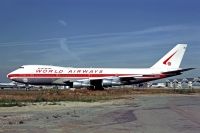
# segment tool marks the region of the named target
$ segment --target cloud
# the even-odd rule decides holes
[[[144,29],[135,31],[120,32],[110,33],[93,34],[83,35],[72,36],[68,38],[74,39],[78,39],[76,38],[82,39],[80,38],[84,39],[85,37],[85,39],[90,38],[99,38],[103,37],[118,36],[136,35],[140,35],[153,33],[164,32],[175,31],[179,30],[194,29],[200,28],[199,26],[195,27],[193,27],[182,25],[167,25],[165,26],[157,26]]]
[[[58,20],[58,23],[63,26],[66,27],[67,26],[67,22],[63,20]]]
[[[48,48],[50,49],[47,48],[45,49],[38,49],[34,50],[34,49],[22,51],[21,53],[30,54],[42,54],[47,52],[51,52],[55,49],[53,48]]]
[[[56,42],[61,39],[63,38],[46,38],[44,39],[30,41],[26,41],[16,42],[0,42],[0,47],[10,47],[21,46],[25,46],[40,45],[55,45],[55,41]]]
[[[67,42],[66,38],[63,38],[59,40],[60,46],[60,48],[66,52],[66,55],[72,56],[70,57],[72,58],[80,62],[81,62],[81,60],[77,54],[76,55],[76,51],[71,50],[68,45]]]
[[[137,37],[135,36],[142,37],[146,35],[148,35],[149,36],[153,34],[158,34],[163,33],[163,35],[167,35],[165,34],[169,32],[186,31],[190,31],[191,33],[195,33],[194,36],[190,36],[192,35],[188,36],[194,38],[192,39],[198,38],[197,34],[199,33],[200,27],[200,26],[179,25],[167,25],[165,26],[157,26],[144,29],[135,31],[120,32],[110,33],[91,34],[85,35],[67,36],[68,40],[67,42],[71,44],[73,43],[78,44],[78,43],[81,44],[85,43],[88,44],[88,42],[91,43],[93,43],[100,40],[102,42],[104,42],[108,40],[120,40],[132,37]],[[55,44],[56,41],[59,41],[63,39],[63,37],[59,37],[57,38],[48,38],[32,41],[14,42],[0,42],[0,47],[4,47],[21,46],[27,46],[40,44],[43,45],[50,45]],[[59,20],[59,23],[66,24],[66,22],[62,20]]]
[[[137,56],[140,55],[140,59],[144,59],[143,63],[136,63],[139,64],[144,65],[144,62],[148,62],[147,58],[156,59],[161,56],[162,56],[163,52],[162,50],[166,50],[171,48],[177,43],[185,43],[189,39],[198,40],[199,31],[197,31],[199,27],[180,25],[171,25],[167,26],[161,26],[151,27],[144,29],[135,31],[127,32],[107,33],[86,35],[74,36],[67,37],[63,38],[47,38],[33,41],[17,42],[12,42],[0,43],[0,47],[9,47],[14,46],[18,46],[25,51],[17,54],[23,57],[35,58],[37,57],[30,57],[34,54],[40,55],[41,58],[37,58],[37,63],[53,64],[57,64],[61,65],[65,62],[71,66],[76,65],[84,65],[86,66],[96,64],[100,66],[108,65],[121,65],[126,62],[125,66],[131,65],[133,60],[138,60]],[[141,51],[146,51],[146,54],[141,54]],[[117,62],[124,62],[121,64],[117,64]],[[33,47],[24,47],[26,46],[35,46]],[[147,56],[148,53],[151,56]],[[152,53],[148,52],[151,51]]]

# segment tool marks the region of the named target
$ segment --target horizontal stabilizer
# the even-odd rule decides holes
[[[167,74],[180,73],[186,71],[192,70],[196,68],[185,68],[187,69],[182,69],[171,71],[163,72],[163,74]]]

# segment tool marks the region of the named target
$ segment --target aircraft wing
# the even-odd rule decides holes
[[[83,79],[72,81],[68,80],[58,81],[61,82],[67,85],[71,85],[72,83],[73,82],[81,82],[85,83],[89,81],[92,83],[94,83],[98,82],[99,83],[103,81],[101,80],[113,80],[117,82],[119,81],[122,82],[130,82],[136,80],[137,77],[141,77],[144,75],[125,75],[121,76],[116,76],[100,77],[92,77],[84,79]]]
[[[164,72],[161,74],[181,74],[182,72],[192,70],[196,68],[185,68],[187,69],[182,69],[171,71]]]
[[[102,77],[96,78],[89,78],[89,80],[97,80],[110,79],[120,79],[121,81],[128,80],[134,80],[138,77],[142,77],[144,75],[127,75],[119,76],[115,75],[117,76]]]
[[[121,76],[117,76],[122,79],[125,78],[130,78],[133,77],[131,78],[136,77],[142,77],[144,75],[125,75]]]
[[[114,82],[121,84],[126,84],[131,83],[137,81],[137,79],[143,77],[143,75],[127,75],[119,76],[115,75],[117,76],[105,77],[95,78],[91,78],[89,79],[92,84],[92,82],[101,81],[102,82],[104,80],[112,80]]]

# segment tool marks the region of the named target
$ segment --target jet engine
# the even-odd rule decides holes
[[[89,81],[77,81],[73,82],[73,86],[72,84],[73,88],[79,88],[86,87],[90,87],[91,86]]]
[[[119,86],[121,83],[119,79],[120,78],[115,78],[113,79],[103,79],[102,82],[102,86],[105,87]]]

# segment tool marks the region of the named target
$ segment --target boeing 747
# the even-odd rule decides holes
[[[188,68],[184,69],[180,68],[181,61],[186,50],[187,44],[177,44],[174,48],[165,55],[157,62],[153,66],[149,68],[135,68],[137,69],[129,68],[82,68],[64,67],[45,65],[24,65],[20,67],[16,70],[12,72],[7,75],[8,78],[14,81],[26,84],[35,85],[55,85],[68,86],[72,88],[82,88],[84,87],[90,89],[102,89],[106,87],[118,86],[123,85],[128,85],[141,83],[154,80],[165,78],[182,74],[182,72],[190,70],[195,68]]]

